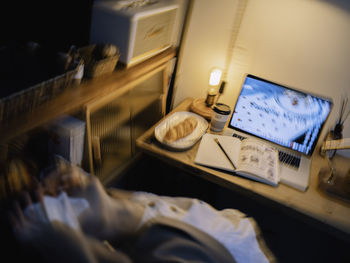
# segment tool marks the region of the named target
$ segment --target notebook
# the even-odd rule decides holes
[[[278,151],[272,146],[260,140],[249,138],[243,140],[230,136],[226,136],[206,133],[202,137],[194,162],[201,165],[207,166],[211,168],[216,168],[230,172],[234,172],[236,174],[247,178],[274,186],[278,185],[280,179],[279,170]]]
[[[280,164],[280,182],[302,191],[306,190],[309,184],[311,158],[316,146],[323,127],[331,111],[333,104],[332,100],[307,92],[300,91],[247,73],[243,81],[239,95],[229,122],[225,134],[242,139],[253,136],[273,145],[278,149]]]

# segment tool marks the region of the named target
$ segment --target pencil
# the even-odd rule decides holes
[[[221,150],[225,155],[233,167],[235,170],[236,168],[234,164],[224,149],[217,138],[214,138],[214,141],[217,143]]]

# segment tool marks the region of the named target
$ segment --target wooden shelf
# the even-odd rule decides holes
[[[83,106],[89,102],[105,96],[108,96],[116,91],[127,87],[135,83],[141,78],[159,67],[168,63],[176,54],[176,49],[172,47],[153,57],[130,68],[121,68],[117,66],[116,70],[110,74],[89,80],[84,80],[79,86],[68,89],[63,93],[54,99],[40,106],[32,112],[29,112],[20,116],[9,123],[0,125],[0,143],[6,142],[18,136],[35,128],[46,124],[51,120],[60,116],[60,115],[73,113],[79,111]]]

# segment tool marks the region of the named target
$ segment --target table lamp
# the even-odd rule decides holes
[[[217,87],[220,82],[222,74],[222,72],[220,69],[216,68],[211,71],[209,79],[209,88],[207,93],[207,97],[205,102],[208,107],[211,107],[215,102],[216,96],[218,92],[217,89]]]
[[[218,90],[218,86],[221,80],[222,72],[222,70],[218,68],[215,68],[211,70],[209,77],[209,87],[207,93],[207,95],[205,99],[201,98],[197,99],[194,100],[191,106],[191,110],[196,113],[209,120],[210,120],[212,112],[212,108],[211,107],[216,103],[218,98],[218,94],[221,94],[224,91],[221,88]],[[221,93],[218,91],[223,91]]]

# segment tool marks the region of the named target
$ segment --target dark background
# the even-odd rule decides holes
[[[33,41],[56,50],[63,51],[67,51],[71,45],[82,46],[88,44],[89,40],[89,36],[91,13],[93,0],[59,0],[57,1],[2,1],[0,8],[0,14],[1,42],[16,41]]]

